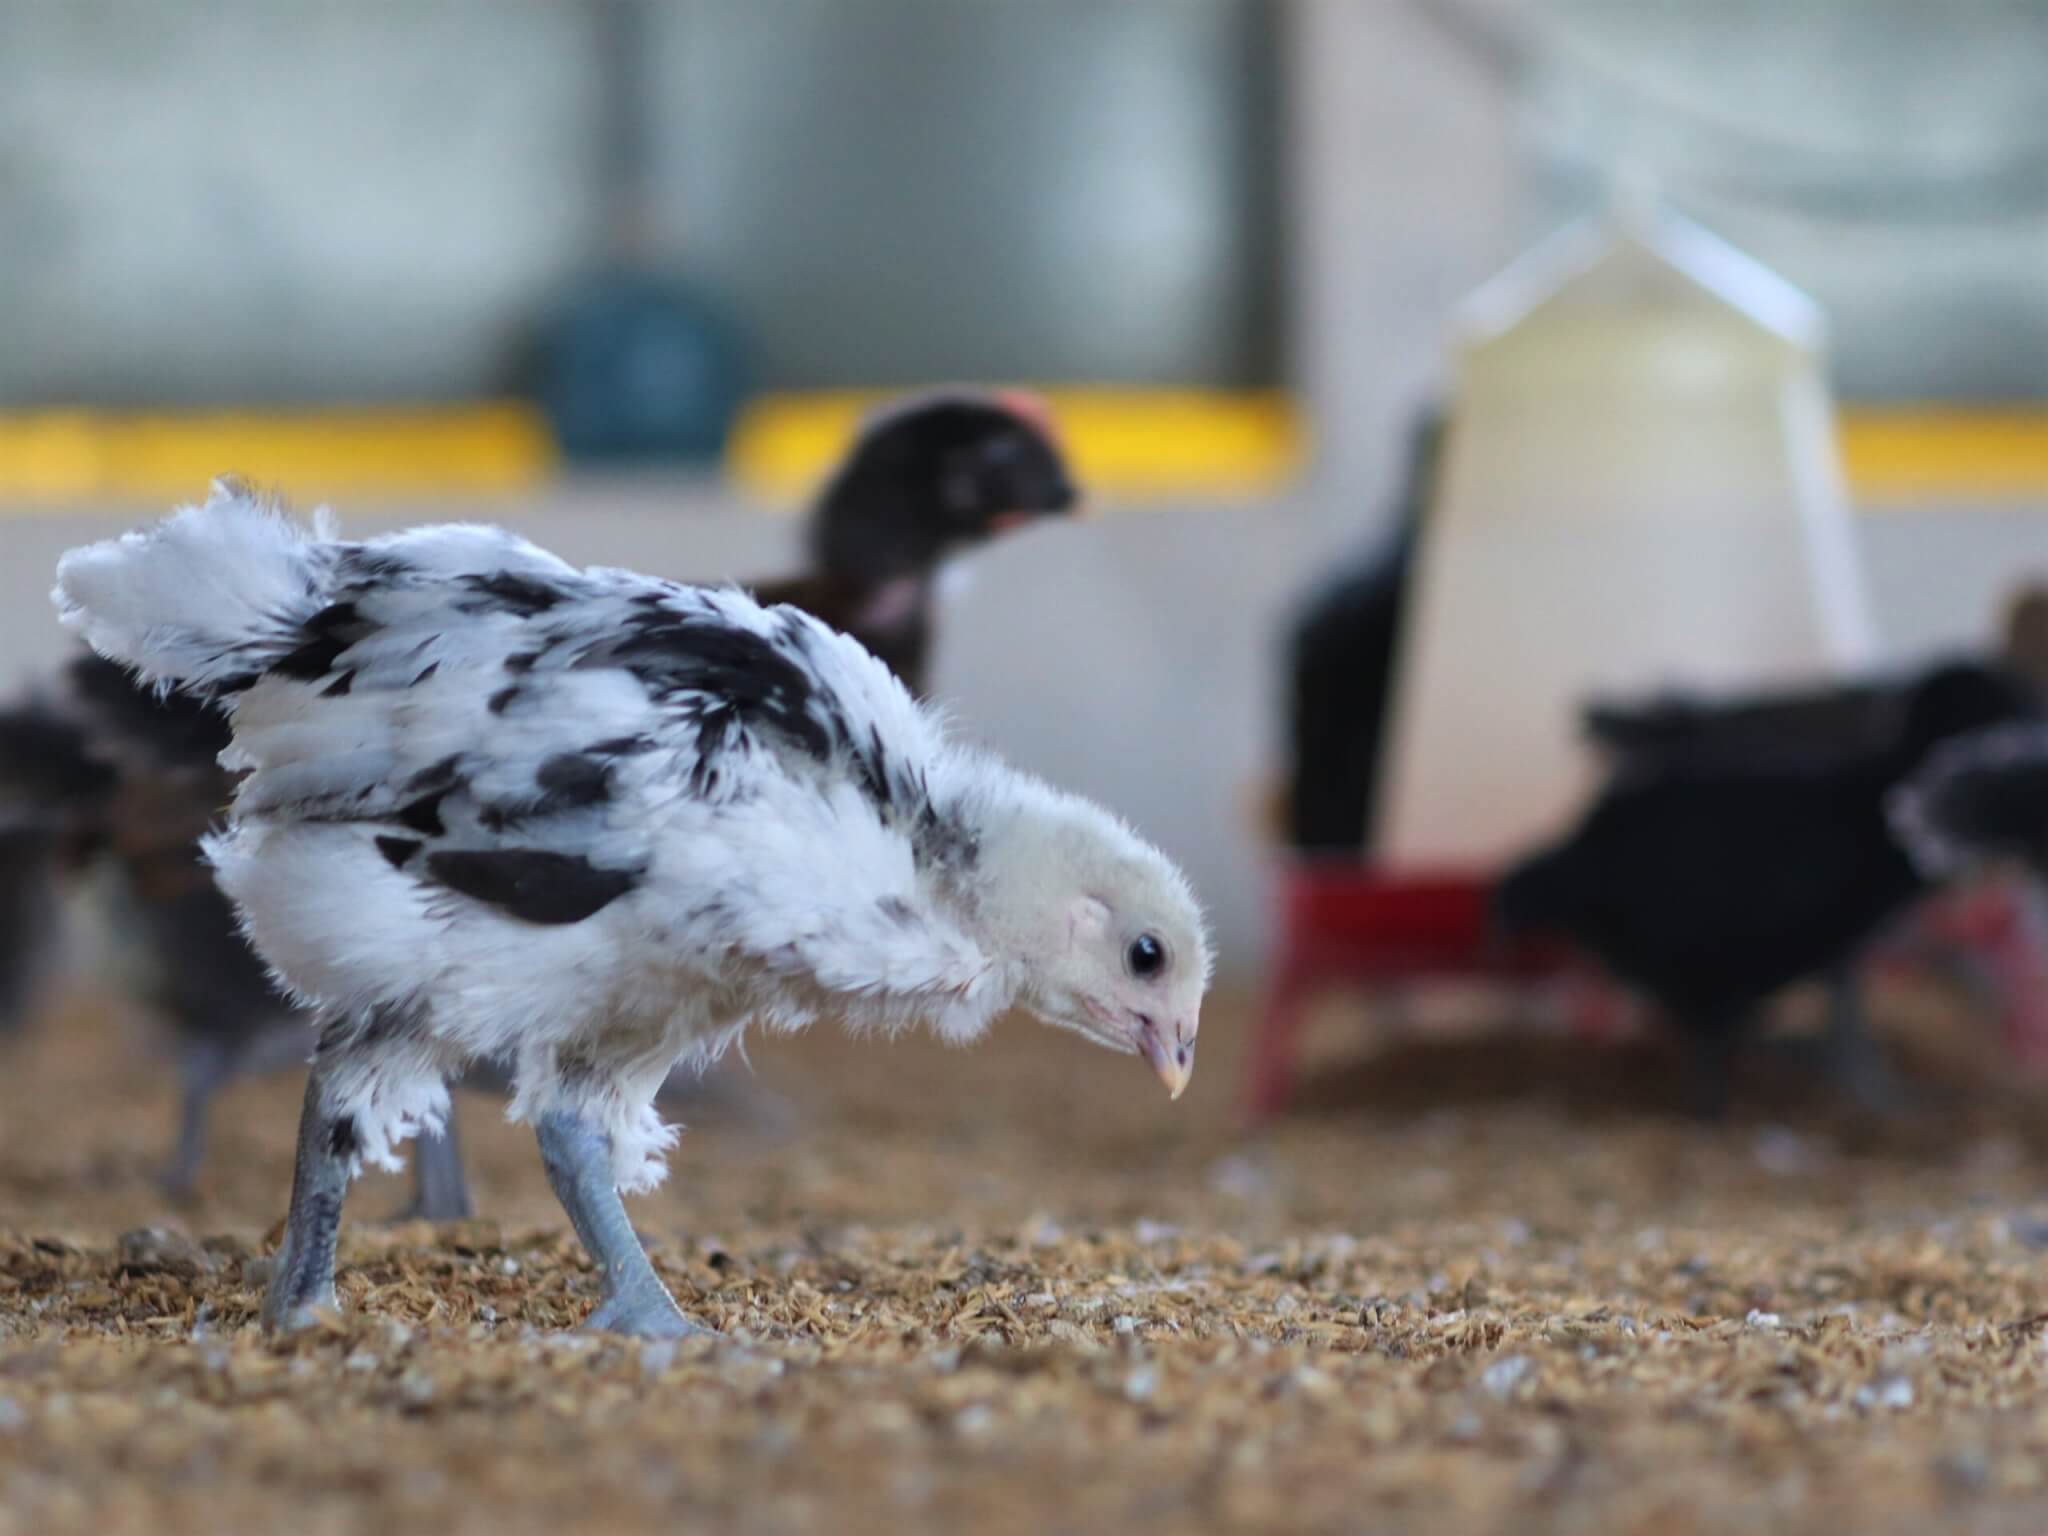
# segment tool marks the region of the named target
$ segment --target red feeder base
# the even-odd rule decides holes
[[[1585,1033],[1612,1034],[1620,1025],[1621,1009],[1614,992],[1566,947],[1509,940],[1491,931],[1488,914],[1492,877],[1461,871],[1385,873],[1343,858],[1294,861],[1279,871],[1281,920],[1278,957],[1253,1043],[1247,1113],[1254,1123],[1280,1112],[1291,1096],[1301,1020],[1311,998],[1330,986],[1382,987],[1431,980],[1527,981],[1559,978],[1584,987],[1573,1016]]]

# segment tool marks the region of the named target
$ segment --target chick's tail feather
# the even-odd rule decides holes
[[[331,536],[322,514],[309,526],[295,520],[236,480],[216,480],[204,506],[186,507],[152,527],[70,551],[60,559],[53,597],[63,623],[104,656],[132,667],[147,681],[209,695],[229,692],[288,654],[299,642],[299,630],[324,605],[333,570]]]

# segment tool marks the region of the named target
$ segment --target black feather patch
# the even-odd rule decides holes
[[[351,691],[356,672],[351,669],[341,673],[334,681],[321,691],[321,697],[337,697],[346,695]]]
[[[883,811],[891,810],[893,799],[888,774],[888,759],[878,726],[871,727],[868,743],[864,749],[855,749],[854,756],[856,769],[864,792]]]
[[[625,637],[587,652],[578,665],[620,667],[632,674],[657,698],[695,694],[701,698],[687,709],[699,728],[699,753],[715,755],[726,748],[742,728],[773,731],[821,762],[832,753],[832,736],[813,710],[816,694],[809,674],[771,639],[719,623],[683,616],[659,605],[646,605],[629,617]]]
[[[374,1047],[404,1035],[424,1023],[425,1014],[418,1008],[379,1002],[358,1016],[358,1031],[351,1043],[355,1047]]]
[[[414,831],[427,836],[445,835],[446,827],[440,815],[440,805],[450,791],[444,789],[435,791],[398,810],[392,819]]]
[[[376,627],[364,620],[352,602],[336,602],[321,610],[306,622],[303,632],[307,637],[299,647],[274,663],[268,670],[273,675],[305,681],[317,680],[333,670],[339,657]]]
[[[412,776],[403,787],[403,792],[416,794],[452,788],[459,777],[461,754],[451,754],[436,761]]]
[[[565,600],[569,593],[545,581],[508,572],[498,572],[486,576],[472,575],[463,577],[461,584],[479,600],[457,602],[458,611],[473,613],[495,610],[509,612],[523,618],[530,618],[547,611]]]
[[[916,823],[913,840],[918,862],[925,867],[943,869],[958,873],[972,870],[978,862],[980,850],[978,837],[956,817],[941,814],[927,802]]]
[[[492,694],[487,701],[487,709],[494,714],[503,714],[519,693],[518,685],[511,685]]]
[[[579,753],[559,753],[543,761],[536,773],[537,794],[528,799],[483,805],[478,820],[487,830],[500,831],[525,820],[565,813],[602,804],[610,798],[610,764],[595,757]]]
[[[536,924],[556,925],[581,922],[637,886],[640,877],[632,871],[599,869],[586,858],[541,850],[449,851],[429,853],[425,866],[432,879],[461,894],[499,908],[517,919]]]
[[[589,745],[583,750],[593,755],[613,757],[634,755],[652,750],[656,744],[652,738],[644,735],[636,735],[612,738]]]
[[[339,572],[345,582],[364,584],[389,582],[410,574],[414,569],[410,563],[397,555],[381,551],[374,551],[356,545],[344,546]]]
[[[408,861],[418,853],[424,845],[420,840],[388,836],[379,836],[375,838],[375,845],[394,869],[403,869]]]
[[[328,1152],[330,1156],[341,1159],[352,1158],[360,1151],[360,1144],[356,1125],[352,1116],[343,1115],[332,1121],[328,1129]]]
[[[592,756],[579,753],[559,753],[543,761],[536,774],[536,780],[550,811],[580,808],[603,802],[609,797],[609,765]]]

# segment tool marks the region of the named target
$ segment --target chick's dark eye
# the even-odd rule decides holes
[[[1160,940],[1152,934],[1142,934],[1131,942],[1127,952],[1127,962],[1132,973],[1141,978],[1148,978],[1157,974],[1164,968],[1166,961],[1166,951]]]

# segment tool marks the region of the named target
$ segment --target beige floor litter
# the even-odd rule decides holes
[[[1922,1108],[1877,1124],[1805,1091],[1788,1068],[1760,1068],[1735,1121],[1705,1128],[1676,1115],[1678,1059],[1665,1050],[1518,1036],[1403,1043],[1319,1080],[1303,1113],[1253,1138],[1231,1123],[1245,1007],[1213,1007],[1194,1091],[1171,1106],[1140,1066],[1016,1020],[976,1052],[816,1037],[761,1045],[739,1095],[694,1114],[665,1189],[632,1208],[679,1300],[738,1346],[647,1346],[558,1332],[589,1307],[594,1279],[547,1194],[528,1135],[474,1096],[461,1109],[484,1218],[454,1230],[378,1224],[403,1191],[380,1176],[351,1196],[336,1328],[274,1346],[253,1330],[256,1271],[286,1197],[296,1082],[244,1084],[229,1095],[200,1201],[168,1208],[148,1179],[171,1124],[170,1080],[127,1026],[81,1006],[0,1052],[0,1533],[692,1531],[835,1532],[1694,1532],[2048,1530],[2048,1253],[2027,1240],[2048,1193],[2048,1116],[1958,1018],[1916,1016]]]

